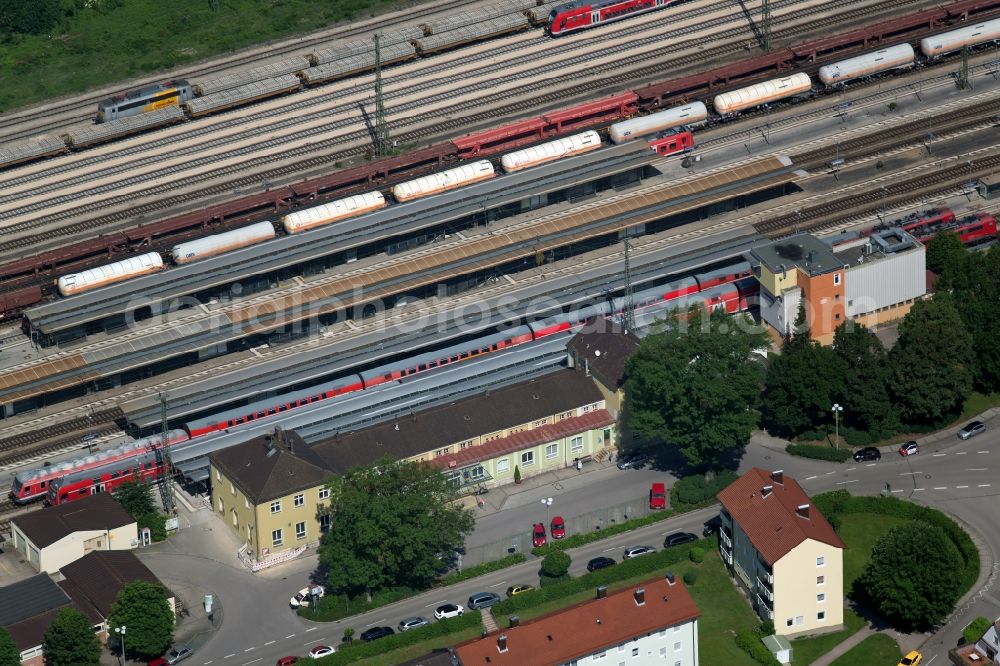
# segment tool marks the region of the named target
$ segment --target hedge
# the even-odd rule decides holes
[[[737,632],[735,639],[736,645],[743,650],[762,666],[782,666],[767,647],[762,643],[761,638],[757,631],[750,629],[745,629]]]
[[[852,496],[847,490],[836,490],[812,496],[812,503],[829,519],[840,514],[871,514],[890,515],[909,520],[918,520],[940,527],[957,547],[965,563],[962,574],[963,594],[975,584],[980,572],[980,563],[978,551],[968,534],[953,520],[939,510],[904,501],[890,496]]]
[[[702,475],[690,475],[678,480],[671,489],[671,497],[672,505],[676,508],[694,509],[715,502],[715,498],[718,493],[737,479],[738,475],[731,470],[722,470],[714,475],[712,479],[708,480]]]
[[[437,621],[420,628],[394,634],[371,642],[355,641],[336,646],[337,652],[316,662],[330,666],[349,663],[384,653],[437,637],[443,637],[458,631],[481,626],[481,615],[477,610],[458,617]]]
[[[990,627],[992,623],[988,618],[980,616],[976,618],[963,630],[963,634],[966,644],[972,644],[978,641]]]
[[[454,572],[441,578],[435,583],[434,587],[442,587],[447,586],[492,572],[520,564],[526,561],[526,556],[521,553],[514,553],[498,560],[486,562],[466,568],[459,572]]]
[[[838,449],[820,445],[802,444],[788,444],[786,447],[786,452],[792,455],[808,458],[836,462],[846,462],[852,455],[852,450],[845,448]]]

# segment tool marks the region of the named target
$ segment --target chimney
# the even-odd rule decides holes
[[[607,586],[599,586],[597,589],[597,599],[601,599],[606,598],[607,594]]]
[[[809,519],[809,504],[802,504],[797,507],[796,512],[801,518]]]
[[[763,499],[767,497],[771,494],[773,490],[773,486],[769,485],[764,485],[766,486],[763,486],[761,491]]]
[[[779,485],[783,485],[783,470],[776,470],[771,473],[771,478],[774,483]]]
[[[515,628],[519,626],[519,616],[513,615],[514,616],[509,616],[508,620],[510,628]]]
[[[675,574],[671,571],[667,571],[665,576],[667,583],[671,586],[675,585]]]
[[[637,606],[643,606],[645,603],[645,592],[644,588],[637,588],[634,592],[634,599]]]
[[[498,650],[500,653],[504,653],[508,651],[507,642],[507,638],[506,634],[500,634],[497,639]]]

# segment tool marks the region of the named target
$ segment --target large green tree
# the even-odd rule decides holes
[[[66,607],[58,612],[49,628],[44,635],[42,647],[46,666],[99,666],[102,648],[89,619],[82,613],[74,608]]]
[[[969,259],[969,253],[958,236],[952,232],[946,232],[936,235],[928,244],[926,250],[926,267],[938,275],[938,280],[935,288],[938,292],[950,290],[958,276],[965,270],[965,266]]]
[[[890,355],[892,374],[891,386],[903,420],[910,423],[938,423],[959,411],[972,390],[974,360],[971,340],[949,294],[937,293],[932,299],[916,302],[899,327],[899,338]]]
[[[0,666],[20,666],[20,652],[6,628],[0,627]]]
[[[842,392],[837,401],[844,407],[844,419],[849,426],[878,435],[888,436],[899,420],[894,401],[889,394],[889,385],[891,374],[886,351],[878,337],[863,325],[848,321],[838,327],[834,334],[833,349],[840,361],[843,374]]]
[[[994,338],[1000,327],[1000,310],[997,306],[1000,289],[1000,246],[995,245],[986,253],[968,253],[966,262],[955,273],[952,282],[956,306],[971,337],[975,356],[975,380],[978,387],[985,392],[1000,391],[1000,345],[995,344]]]
[[[371,465],[357,467],[330,482],[331,495],[328,509],[332,517],[330,528],[320,541],[319,558],[327,573],[327,584],[338,591],[353,595],[372,592],[396,586],[424,588],[433,583],[439,568],[438,553],[449,553],[460,547],[474,526],[474,514],[452,502],[456,495],[454,486],[439,469],[420,463],[398,462],[386,457]]]
[[[763,371],[757,351],[768,346],[766,333],[746,320],[732,318],[722,311],[707,313],[702,309],[693,309],[681,316],[672,316],[644,339],[628,361],[626,390],[628,395],[630,428],[642,436],[659,439],[666,447],[678,449],[690,465],[701,468],[720,467],[724,452],[745,446],[756,423],[756,408]]]
[[[855,592],[893,623],[905,629],[925,629],[943,620],[951,611],[960,594],[963,560],[957,548],[941,528],[921,521],[911,521],[892,528],[876,541],[869,563],[855,583]]]
[[[770,356],[762,404],[762,423],[772,435],[791,437],[833,422],[831,407],[844,392],[843,383],[843,363],[834,351],[811,340],[803,304],[800,308],[794,333],[785,337],[780,354]]]
[[[167,650],[172,642],[175,618],[168,602],[165,590],[161,585],[144,581],[135,581],[122,588],[112,608],[108,624],[113,627],[126,626],[125,643],[126,653],[147,660],[160,656]]]
[[[151,535],[154,541],[162,541],[166,536],[165,522],[166,517],[158,511],[152,495],[152,487],[149,482],[136,478],[120,485],[113,492],[113,496],[117,499],[136,521],[140,529],[146,527],[150,529]]]
[[[27,34],[44,34],[53,28],[62,16],[61,0],[0,0],[0,32]]]

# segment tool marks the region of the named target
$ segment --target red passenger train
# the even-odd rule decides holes
[[[957,234],[964,245],[971,246],[997,239],[997,222],[994,216],[986,212],[974,213],[959,219],[950,208],[943,207],[911,214],[907,217],[879,225],[873,231],[879,231],[892,228],[900,228],[909,233],[922,243],[926,244],[939,233],[950,232]]]
[[[675,4],[679,0],[574,0],[574,1],[554,7],[549,17],[546,27],[546,33],[552,37],[629,17],[634,15],[659,9]]]

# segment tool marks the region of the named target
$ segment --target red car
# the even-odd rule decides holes
[[[566,536],[566,532],[564,519],[560,516],[556,516],[552,518],[550,526],[550,532],[553,539],[561,539]]]
[[[544,524],[540,523],[536,523],[533,528],[532,535],[532,541],[533,547],[539,547],[544,546],[547,542],[546,532]]]
[[[279,658],[276,663],[276,666],[292,666],[300,661],[301,658],[297,656],[285,656]]]

